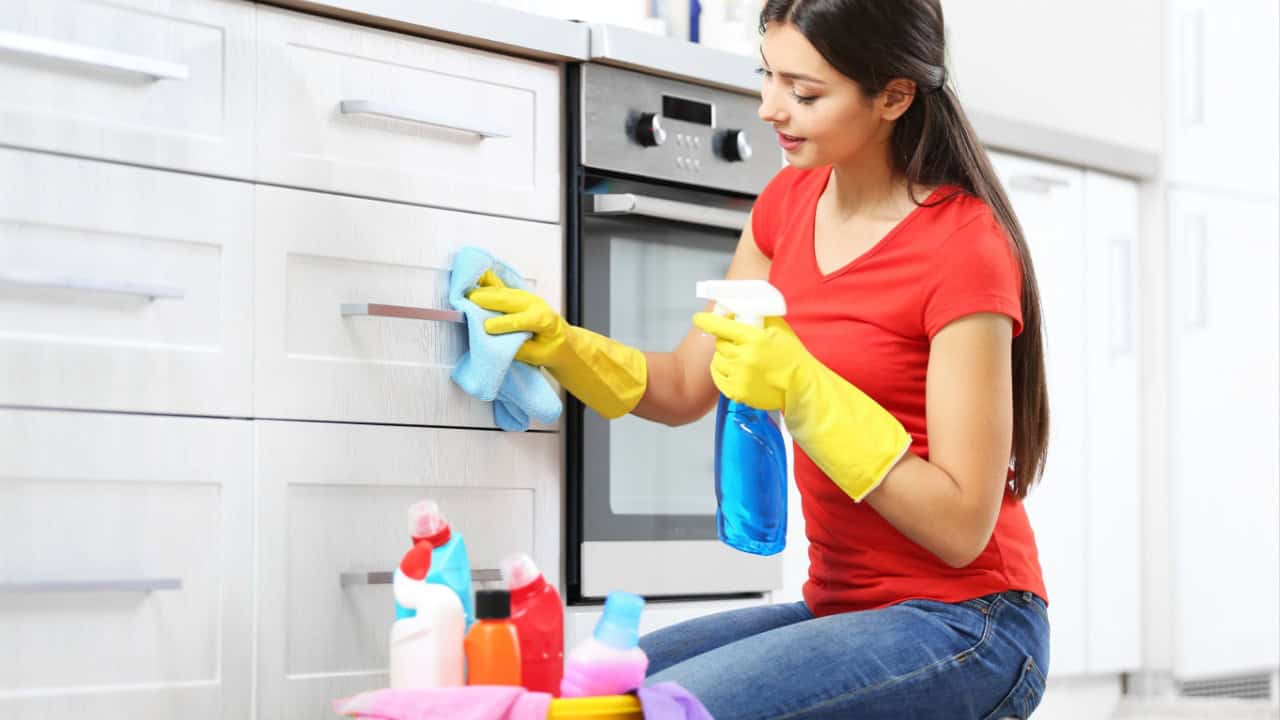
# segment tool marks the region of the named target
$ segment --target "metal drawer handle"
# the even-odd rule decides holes
[[[340,587],[375,585],[387,585],[392,584],[394,573],[390,571],[374,571],[370,572],[346,572],[340,573]],[[473,569],[471,573],[473,582],[492,582],[501,580],[501,572],[497,569]]]
[[[183,289],[174,287],[139,283],[105,281],[45,273],[9,270],[0,272],[0,286],[12,286],[100,292],[144,297],[150,300],[163,299],[182,299],[185,293]]]
[[[1009,187],[1013,189],[1043,194],[1048,194],[1056,187],[1068,187],[1071,182],[1065,179],[1049,177],[1038,175],[1018,175],[1010,178]]]
[[[150,80],[186,80],[189,76],[189,68],[185,65],[44,38],[34,37],[6,31],[0,31],[0,50],[18,54],[93,68],[111,70],[141,76]]]
[[[750,216],[748,212],[706,206],[634,194],[625,193],[621,194],[596,194],[590,196],[589,212],[596,215],[634,215],[740,231],[745,227]]]
[[[340,309],[342,316],[359,316],[382,317],[426,320],[456,323],[465,323],[465,317],[463,312],[433,308],[421,308],[406,306],[366,303],[342,303]]]
[[[180,578],[143,578],[139,579],[14,582],[0,582],[0,594],[65,593],[127,592],[132,593],[146,593],[158,591],[179,590],[183,587]]]
[[[426,117],[417,111],[368,100],[342,100],[339,104],[340,112],[346,115],[372,115],[427,126],[452,130],[475,135],[481,138],[510,138],[510,133],[489,127],[477,127],[470,121],[462,122],[451,119]]]

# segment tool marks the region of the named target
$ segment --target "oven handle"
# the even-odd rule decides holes
[[[748,212],[718,208],[628,193],[620,194],[591,194],[592,201],[589,212],[594,215],[634,215],[739,231],[745,227],[749,218]]]

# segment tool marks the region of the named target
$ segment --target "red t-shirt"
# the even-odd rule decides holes
[[[1015,335],[1021,331],[1020,294],[1021,273],[1015,249],[987,204],[955,187],[938,188],[924,203],[943,202],[933,207],[917,207],[874,246],[848,264],[825,275],[819,271],[814,249],[815,210],[831,172],[830,167],[802,170],[788,167],[777,173],[753,206],[753,233],[760,250],[771,259],[769,279],[786,297],[788,322],[810,353],[892,413],[912,436],[911,452],[929,458],[926,418],[926,380],[931,340],[942,327],[967,314],[992,311],[1012,317]],[[917,597],[952,602],[1008,590],[1030,591],[1046,599],[1034,537],[1023,505],[1007,487],[993,535],[981,555],[967,567],[955,570],[896,530],[867,503],[855,503],[796,445],[795,475],[801,496],[809,543],[810,569],[803,597],[816,616],[881,607]]]

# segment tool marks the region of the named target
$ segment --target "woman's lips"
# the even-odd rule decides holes
[[[777,131],[778,141],[779,145],[786,151],[792,151],[799,147],[805,140],[805,138],[785,134]]]

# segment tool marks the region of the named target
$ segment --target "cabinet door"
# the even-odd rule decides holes
[[[1138,226],[1138,188],[1135,182],[1089,171],[1084,178],[1085,214],[1085,356],[1087,425],[1086,430],[1085,502],[1086,538],[1086,634],[1087,668],[1090,673],[1114,673],[1137,668],[1140,661],[1140,497],[1138,411],[1138,379],[1136,265]]]
[[[98,413],[0,409],[0,646],[0,717],[51,720],[161,718],[240,720],[251,716],[253,573],[251,427],[247,421]]]
[[[406,515],[411,503],[429,497],[437,500],[455,532],[464,536],[473,570],[488,571],[480,576],[494,578],[501,557],[514,552],[529,552],[549,582],[559,586],[561,547],[561,443],[559,434],[542,432],[508,433],[490,431],[299,422],[255,421],[259,589],[257,717],[281,720],[324,717],[331,712],[331,700],[387,686],[389,632],[395,617],[390,576],[410,544]]]
[[[343,315],[342,306],[351,303],[447,309],[450,269],[456,250],[471,244],[482,246],[523,274],[527,285],[558,311],[562,294],[562,229],[554,225],[257,185],[256,189],[254,406],[256,417],[479,427],[494,427],[493,404],[472,398],[451,381],[450,375],[468,344],[463,324],[388,316]]]
[[[258,10],[258,179],[283,185],[552,222],[561,220],[561,75],[557,66],[260,6]]]
[[[1084,269],[1082,173],[1077,170],[1024,158],[992,153],[991,158],[1022,225],[1037,273],[1040,294],[1050,410],[1050,433],[1047,464],[1041,484],[1033,488],[1026,501],[1047,588],[1052,629],[1051,672],[1056,675],[1079,673],[1086,669],[1086,657],[1085,476],[1085,432],[1084,302],[1082,295]]]
[[[218,175],[248,177],[252,172],[254,93],[254,5],[236,0],[4,0],[0,5],[0,144]]]
[[[1280,179],[1275,171],[1280,160],[1280,140],[1276,131],[1280,123],[1280,5],[1274,0],[1175,0],[1170,6],[1169,81],[1171,106],[1169,110],[1169,176],[1177,184],[1275,197],[1280,193]]]
[[[1171,407],[1170,449],[1175,671],[1182,678],[1275,668],[1280,661],[1280,538],[1275,530],[1280,523],[1280,468],[1277,457],[1280,333],[1276,322],[1280,309],[1277,203],[1247,201],[1188,191],[1170,193],[1171,265],[1170,271]]]
[[[251,409],[252,190],[244,183],[31,152],[0,149],[0,404],[244,417]]]

